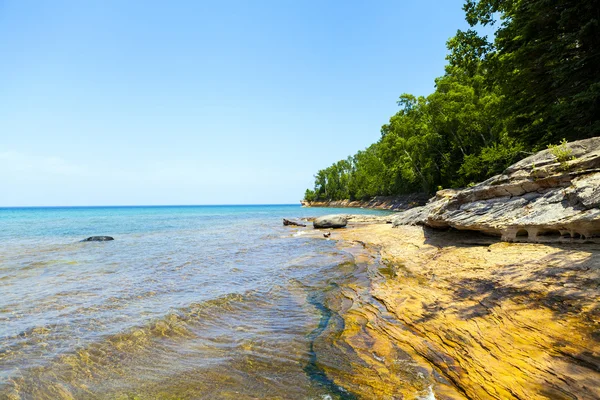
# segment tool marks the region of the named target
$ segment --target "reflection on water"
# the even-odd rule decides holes
[[[0,398],[66,399],[93,398],[103,399],[250,398],[347,399],[363,397],[363,390],[349,383],[360,369],[371,365],[342,337],[347,331],[347,319],[340,313],[358,301],[373,302],[347,293],[347,289],[367,285],[380,267],[375,259],[360,254],[360,250],[339,249],[334,242],[296,235],[296,228],[282,228],[280,218],[332,213],[328,210],[268,206],[260,207],[205,207],[0,210],[0,221],[7,229],[0,233],[0,239],[9,244],[0,250],[0,282],[2,286],[0,305]],[[92,234],[110,234],[116,238],[115,242],[81,243],[77,241]],[[430,381],[415,374],[410,379],[423,381],[417,389],[426,388]],[[367,353],[371,344],[364,343]]]

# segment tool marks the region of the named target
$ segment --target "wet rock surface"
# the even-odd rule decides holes
[[[400,213],[392,222],[395,227],[403,225],[424,225],[436,228],[452,228],[477,231],[501,237],[506,241],[552,242],[597,241],[600,234],[600,136],[567,144],[569,156],[559,161],[550,149],[542,151],[524,159],[506,169],[502,175],[498,175],[472,187],[462,190],[441,190],[424,206]]]
[[[342,287],[343,294],[338,303],[328,305],[339,317],[334,344],[342,359],[359,356],[364,362],[354,365],[352,376],[339,368],[324,365],[324,370],[334,382],[366,398],[415,398],[402,391],[414,383],[412,390],[422,390],[422,398],[427,398],[428,391],[438,399],[600,399],[600,301],[600,245],[507,243],[472,232],[441,231],[418,226],[400,226],[395,230],[384,224],[351,225],[339,233],[340,244],[357,243],[381,256],[378,274],[368,273],[368,281]],[[429,377],[416,383],[409,377],[417,375]],[[408,370],[414,371],[409,375],[401,375]]]

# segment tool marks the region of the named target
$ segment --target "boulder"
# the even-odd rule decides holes
[[[320,217],[314,219],[313,224],[314,228],[344,228],[347,224],[348,216],[344,215],[328,215]]]
[[[436,228],[450,228],[478,231],[491,235],[500,236],[507,241],[524,241],[545,242],[583,240],[600,236],[600,136],[566,144],[571,153],[568,160],[560,162],[550,150],[541,151],[510,166],[504,172],[472,187],[461,190],[441,190],[424,206],[401,213],[393,219],[393,226],[418,224]]]
[[[88,242],[95,241],[93,242],[102,241],[110,241],[114,240],[114,238],[109,236],[91,236],[81,241],[84,242]]]

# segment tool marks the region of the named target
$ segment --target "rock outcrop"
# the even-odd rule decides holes
[[[290,220],[284,218],[283,221],[283,225],[286,226],[291,226],[306,227],[306,224],[301,223],[296,221]]]
[[[567,144],[558,160],[557,151],[545,150],[526,158],[507,168],[504,172],[472,187],[461,190],[441,190],[424,206],[403,212],[393,219],[393,226],[418,224],[438,228],[452,228],[477,231],[501,237],[506,241],[532,241],[537,242],[586,240],[596,241],[600,234],[600,136]]]
[[[114,238],[110,236],[91,236],[81,241],[84,242],[88,242],[95,241],[93,242],[100,241],[110,241],[114,240]]]
[[[320,217],[314,219],[313,224],[314,228],[342,228],[346,226],[348,218],[346,215],[328,215]]]

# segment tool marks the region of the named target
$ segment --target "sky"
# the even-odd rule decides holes
[[[148,205],[201,204],[293,204],[302,199],[305,189],[313,186],[315,172],[378,141],[380,129],[398,109],[396,101],[402,92],[425,96],[434,90],[434,78],[443,74],[447,39],[467,27],[462,9],[463,0],[373,1],[272,0],[240,1],[0,0],[0,206]]]

